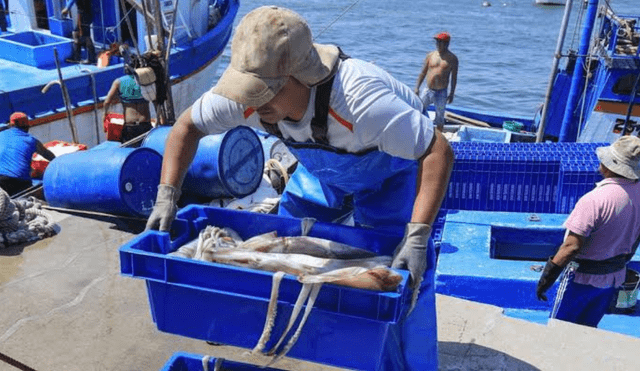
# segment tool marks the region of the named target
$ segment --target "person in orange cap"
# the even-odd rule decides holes
[[[435,123],[438,129],[442,131],[445,120],[444,116],[446,103],[452,103],[454,96],[457,83],[458,62],[458,58],[448,49],[451,37],[448,32],[440,32],[434,36],[436,43],[437,50],[429,53],[426,57],[415,87],[415,93],[419,95],[424,105],[424,113],[426,113],[429,105],[434,103],[436,114],[435,119]],[[420,91],[420,87],[426,76],[426,88]],[[451,81],[451,86],[447,95],[448,86]]]
[[[50,151],[39,141],[34,137],[28,133],[29,127],[29,121],[27,115],[21,112],[15,112],[10,117],[10,122],[7,129],[0,131],[0,187],[11,196],[31,186],[30,167],[33,153],[36,152],[48,160],[53,160],[56,156]]]

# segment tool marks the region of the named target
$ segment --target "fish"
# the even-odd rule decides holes
[[[315,237],[307,236],[313,224],[313,220],[302,219],[302,236],[289,236],[281,237],[274,231],[251,237],[245,241],[233,229],[208,226],[202,230],[197,238],[182,246],[169,255],[273,272],[272,287],[263,330],[256,344],[249,354],[253,355],[264,354],[271,357],[267,367],[276,362],[287,354],[297,341],[323,284],[328,283],[362,289],[386,292],[396,291],[402,280],[402,275],[390,268],[392,256],[378,255],[369,251],[333,241]],[[294,275],[302,286],[285,330],[274,347],[265,353],[264,350],[271,337],[277,313],[277,301],[281,280],[285,274]],[[291,331],[301,312],[304,304],[305,309],[297,328],[286,344],[282,346],[287,336]]]

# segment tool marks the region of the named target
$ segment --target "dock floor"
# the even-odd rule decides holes
[[[58,235],[32,244],[14,246],[0,251],[0,353],[36,370],[160,370],[173,353],[181,351],[243,361],[245,349],[226,346],[213,346],[204,342],[158,331],[151,318],[144,280],[121,277],[118,248],[144,228],[143,222],[125,219],[88,217],[48,211],[60,227]],[[637,350],[640,346],[640,339],[605,331],[552,320],[546,326],[504,316],[500,308],[446,296],[438,295],[437,304],[440,370],[627,370],[638,369]],[[340,370],[335,368],[287,358],[274,366],[287,370]],[[0,370],[19,370],[5,362],[0,361]]]

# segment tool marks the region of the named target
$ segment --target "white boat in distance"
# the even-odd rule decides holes
[[[565,0],[535,0],[535,3],[538,5],[565,5]]]

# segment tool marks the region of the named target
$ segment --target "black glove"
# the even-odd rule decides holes
[[[552,262],[552,257],[550,257],[547,262],[545,266],[541,276],[538,282],[536,292],[537,298],[542,301],[548,301],[547,297],[545,293],[554,283],[562,272],[564,267],[561,267]]]

